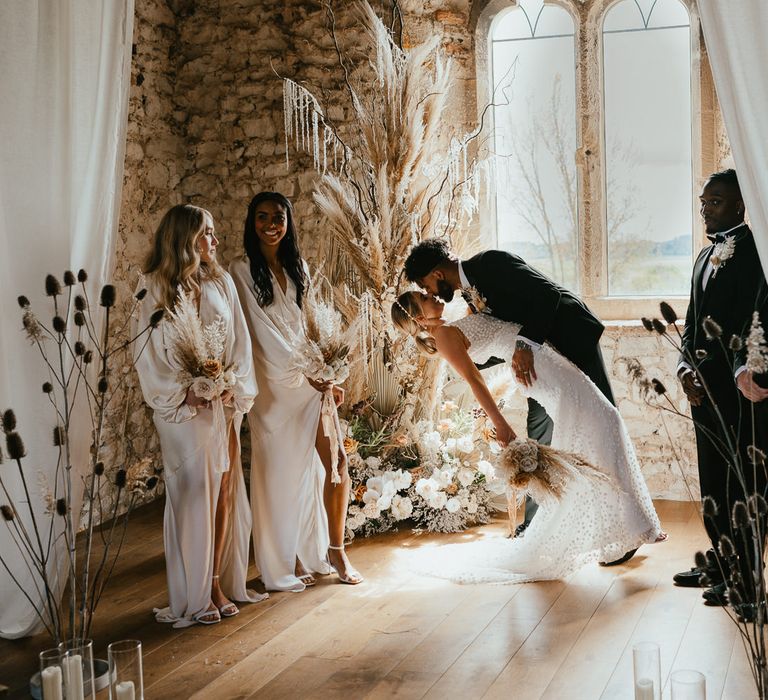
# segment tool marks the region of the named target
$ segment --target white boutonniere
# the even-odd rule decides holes
[[[710,257],[710,262],[713,267],[713,276],[715,276],[718,270],[725,264],[727,260],[733,256],[736,244],[735,237],[731,236],[719,243],[715,244],[713,251]]]
[[[476,287],[472,286],[467,292],[469,298],[469,302],[475,309],[479,313],[491,313],[491,309],[488,305],[486,299],[479,291]]]

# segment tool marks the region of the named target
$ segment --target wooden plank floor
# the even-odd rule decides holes
[[[145,695],[148,699],[333,698],[396,698],[442,700],[449,698],[615,700],[632,699],[632,644],[643,639],[660,643],[664,686],[672,669],[695,668],[707,673],[707,699],[745,700],[754,696],[749,668],[734,624],[721,609],[703,607],[698,590],[675,588],[670,581],[673,573],[688,567],[693,551],[706,545],[702,527],[693,504],[661,501],[656,506],[671,540],[661,545],[643,547],[629,564],[609,569],[590,564],[565,581],[512,585],[461,585],[413,574],[404,569],[402,551],[416,551],[427,543],[458,541],[467,535],[433,535],[404,531],[352,544],[349,555],[368,580],[358,587],[338,585],[334,576],[321,578],[317,586],[299,594],[273,594],[268,601],[243,607],[241,614],[218,625],[177,630],[154,622],[150,609],[166,602],[162,543],[162,503],[152,504],[137,513],[130,527],[129,544],[99,610],[94,637],[102,653],[109,641],[125,638],[141,638],[144,648]],[[24,681],[35,668],[37,651],[47,645],[44,637],[0,642],[0,683],[12,688],[11,697],[24,697]],[[501,520],[478,530],[480,534],[500,534],[507,525]]]

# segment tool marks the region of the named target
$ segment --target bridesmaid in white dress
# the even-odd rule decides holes
[[[170,606],[155,610],[156,619],[182,628],[197,623],[212,624],[240,612],[232,600],[255,602],[267,597],[246,589],[251,518],[240,458],[239,433],[243,413],[248,411],[258,390],[253,373],[250,340],[232,278],[216,263],[216,240],[211,213],[191,205],[176,205],[165,214],[156,232],[153,249],[145,266],[147,295],[142,305],[138,327],[145,327],[157,308],[173,309],[180,289],[195,299],[203,325],[222,318],[227,332],[222,366],[233,366],[235,385],[222,394],[228,435],[217,435],[211,406],[178,380],[180,366],[173,354],[168,336],[168,321],[163,320],[145,345],[136,343],[136,365],[145,402],[151,407],[162,450],[166,496],[164,520],[164,540]]]
[[[630,438],[619,412],[579,368],[547,344],[538,345],[519,336],[520,326],[479,312],[447,324],[442,318],[443,304],[425,293],[407,292],[392,306],[392,321],[403,331],[414,336],[418,346],[427,353],[441,355],[465,380],[496,429],[499,441],[505,444],[516,438],[515,433],[502,414],[475,363],[482,364],[491,357],[510,358],[519,338],[533,347],[537,377],[530,386],[519,389],[545,407],[555,424],[552,447],[578,454],[607,476],[607,480],[574,479],[558,502],[543,502],[523,538],[485,541],[476,547],[461,545],[444,547],[438,575],[462,582],[517,582],[563,578],[589,561],[613,561],[629,550],[666,539],[644,480]]]
[[[341,483],[331,483],[331,449],[320,423],[321,393],[330,387],[304,377],[293,360],[294,347],[292,339],[302,333],[301,303],[310,280],[307,268],[299,253],[291,204],[282,194],[262,191],[249,204],[244,233],[245,256],[229,266],[238,291],[252,339],[255,368],[260,392],[248,417],[252,440],[251,481],[255,557],[266,589],[300,591],[316,582],[310,572],[327,573],[334,568],[342,582],[353,584],[363,581],[346,558],[343,539],[350,485],[343,448],[337,458]],[[332,387],[337,404],[343,400],[343,390]],[[343,445],[343,436],[337,419],[338,444]]]

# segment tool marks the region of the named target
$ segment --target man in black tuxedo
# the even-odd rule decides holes
[[[765,492],[765,473],[760,467],[755,481],[747,447],[753,443],[765,451],[768,425],[768,390],[758,384],[759,379],[746,369],[746,350],[735,352],[730,348],[733,335],[745,339],[755,310],[765,295],[765,280],[752,233],[744,221],[745,209],[735,170],[712,174],[705,184],[700,195],[701,213],[711,244],[702,250],[694,264],[690,298],[682,339],[682,353],[677,375],[691,406],[695,427],[701,495],[713,498],[717,506],[717,517],[704,520],[713,547],[709,555],[711,564],[704,569],[696,568],[674,575],[676,585],[698,586],[705,582],[713,586],[703,593],[707,605],[727,604],[726,588],[730,562],[719,554],[720,535],[727,534],[733,539],[745,587],[739,591],[747,603],[755,599],[749,564],[750,554],[740,533],[734,536],[731,520],[732,507],[736,500],[744,500],[745,495],[735,471],[737,461],[745,474],[748,493]]]
[[[405,262],[405,275],[408,280],[447,302],[453,299],[455,291],[460,290],[474,312],[481,310],[503,320],[521,324],[520,335],[537,343],[548,342],[583,371],[611,403],[615,403],[599,345],[604,326],[578,297],[530,266],[518,256],[498,250],[488,250],[464,261],[458,260],[451,252],[446,242],[440,239],[429,239],[415,245]],[[532,399],[528,399],[527,431],[529,436],[544,445],[551,442],[553,423],[543,407]],[[519,382],[528,387],[537,379],[532,350],[526,343],[518,341],[512,357],[512,367]],[[529,522],[536,508],[529,499],[526,503],[525,525]],[[634,555],[633,551],[609,565],[622,563]],[[473,299],[483,301],[484,309],[475,309]]]

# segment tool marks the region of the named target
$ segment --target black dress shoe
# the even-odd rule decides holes
[[[638,550],[638,547],[627,552],[619,558],[613,561],[607,562],[599,562],[600,565],[605,567],[612,566],[616,566],[622,564],[626,562],[633,557]]]
[[[690,570],[678,573],[673,576],[673,581],[675,585],[683,587],[701,587],[700,578],[705,574],[704,570],[698,567],[692,567]]]
[[[702,595],[707,606],[724,606],[728,604],[727,588],[725,583],[720,583],[704,591]]]

